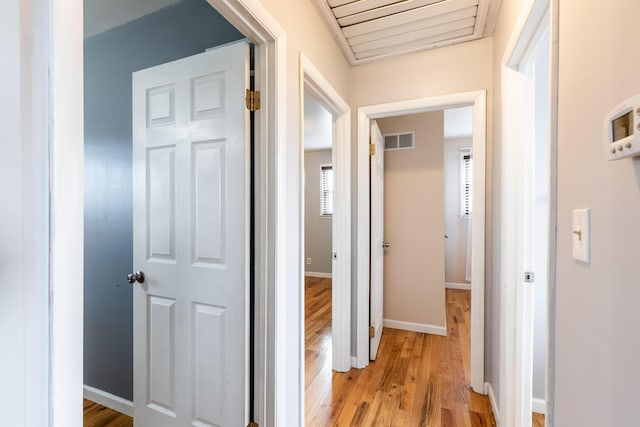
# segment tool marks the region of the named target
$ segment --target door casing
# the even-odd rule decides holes
[[[527,291],[524,287],[523,267],[525,263],[525,232],[518,225],[524,223],[526,213],[522,202],[528,197],[522,184],[520,167],[532,141],[521,136],[521,129],[530,127],[535,114],[531,103],[526,101],[531,82],[526,70],[533,53],[539,46],[539,39],[543,31],[550,40],[549,117],[549,235],[547,285],[547,312],[548,324],[546,392],[547,413],[545,418],[546,426],[554,426],[555,361],[555,305],[557,234],[557,143],[558,25],[558,0],[529,0],[523,7],[508,44],[502,62],[502,140],[511,142],[502,145],[502,214],[500,274],[503,285],[500,296],[500,422],[505,425],[531,425],[531,377],[529,357],[532,351],[531,329],[526,324],[522,314],[530,303]]]
[[[300,164],[304,166],[304,97],[305,91],[313,96],[332,116],[333,129],[332,160],[336,172],[334,210],[332,217],[332,250],[335,254],[332,264],[332,322],[331,326],[332,352],[332,369],[341,372],[348,372],[351,367],[351,235],[351,149],[350,145],[351,129],[351,110],[349,106],[304,53],[300,52],[299,56],[300,96],[299,102],[300,132]],[[304,188],[301,186],[300,203],[300,255],[301,284],[304,284],[304,249],[305,245],[304,220]],[[300,362],[303,367],[305,362],[304,333],[304,309],[305,305],[304,292],[300,292],[300,327],[301,335]],[[300,168],[300,182],[304,182],[304,167]]]
[[[471,333],[471,385],[474,391],[485,394],[484,379],[484,343],[485,219],[486,91],[482,90],[361,107],[357,113],[358,124],[357,140],[358,212],[357,239],[358,254],[357,259],[357,320],[356,367],[363,368],[369,364],[369,340],[368,336],[369,320],[370,247],[369,154],[370,123],[372,119],[419,113],[461,106],[473,106],[473,132],[472,141],[474,157],[473,180],[474,191],[472,225],[472,284],[471,307],[472,318]]]

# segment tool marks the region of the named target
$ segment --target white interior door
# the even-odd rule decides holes
[[[371,234],[370,243],[371,247],[370,296],[370,324],[373,328],[373,335],[370,340],[370,359],[375,361],[380,341],[383,327],[383,294],[384,238],[384,143],[382,135],[376,121],[371,121],[371,142],[375,147],[375,153],[370,156],[371,228]]]
[[[249,207],[248,150],[248,114],[244,104],[245,90],[248,86],[248,44],[241,42],[137,72],[133,75],[134,256],[134,268],[145,273],[144,283],[134,283],[134,421],[136,426],[242,426],[247,422],[248,340],[248,211]]]

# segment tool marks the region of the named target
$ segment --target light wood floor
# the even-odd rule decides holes
[[[488,399],[471,391],[469,385],[470,353],[470,291],[447,290],[447,314],[448,336],[444,337],[384,328],[377,360],[364,369],[353,369],[348,373],[337,373],[331,371],[331,279],[309,278],[305,282],[305,317],[306,364],[305,377],[306,420],[308,426],[406,426],[463,427],[496,426]],[[133,427],[132,418],[85,399],[84,404],[84,427]],[[544,415],[533,414],[534,427],[544,426]]]
[[[83,423],[83,427],[133,427],[133,419],[130,417],[105,407],[97,403],[85,399],[83,403],[84,422]]]
[[[331,279],[306,278],[306,331],[305,413],[307,426],[408,426],[461,427],[496,426],[488,398],[470,391],[470,291],[450,290],[446,291],[448,337],[384,328],[377,360],[364,369],[353,369],[347,373],[332,372],[330,331],[331,311]]]
[[[543,414],[533,412],[532,427],[544,427],[545,425],[545,415]]]

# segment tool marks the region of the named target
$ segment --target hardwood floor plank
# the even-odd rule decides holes
[[[469,386],[470,366],[470,292],[462,290],[446,290],[448,337],[384,328],[377,359],[364,369],[353,369],[347,373],[336,373],[331,370],[331,279],[307,278],[305,288],[306,305],[305,340],[306,344],[305,359],[305,416],[307,426],[367,426],[494,427],[495,423],[488,398],[471,391]],[[84,427],[133,427],[132,418],[89,401],[84,400]],[[544,415],[533,414],[533,427],[544,427]]]
[[[544,427],[545,425],[545,416],[546,415],[534,412],[532,414],[532,427]]]
[[[84,399],[83,404],[83,427],[133,427],[133,418],[103,406],[97,403]]]
[[[331,283],[330,279],[307,278],[305,287],[306,303],[305,312],[307,316],[305,327],[306,347],[305,403],[306,426],[365,426],[494,427],[495,423],[488,398],[470,391],[470,290],[446,290],[448,336],[444,337],[388,328],[384,328],[377,358],[364,369],[353,369],[348,373],[331,372]]]

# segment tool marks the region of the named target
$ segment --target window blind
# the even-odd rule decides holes
[[[460,179],[461,183],[460,194],[460,215],[463,217],[470,216],[472,212],[472,156],[471,149],[462,149],[460,153],[460,168],[461,172]]]
[[[332,165],[321,165],[321,172],[320,187],[321,192],[320,215],[323,216],[329,216],[333,214],[333,204],[334,182],[334,176],[333,172]]]

